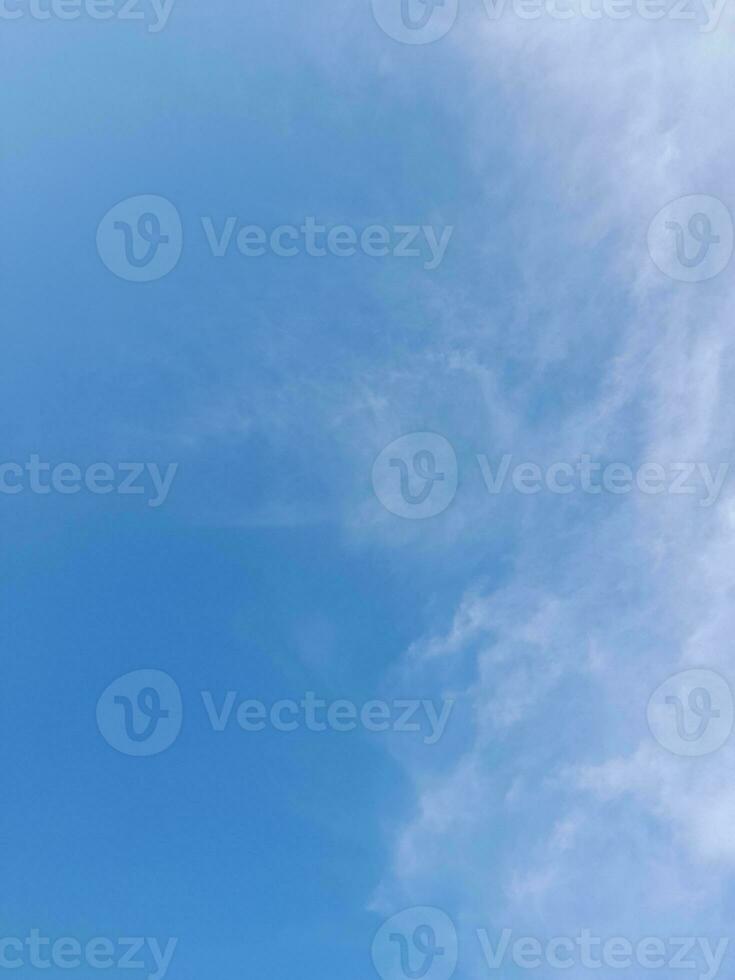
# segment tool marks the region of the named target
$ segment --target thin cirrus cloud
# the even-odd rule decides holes
[[[392,862],[375,897],[377,908],[434,894],[466,929],[523,923],[551,935],[587,925],[606,935],[673,935],[682,927],[716,930],[732,908],[732,749],[727,746],[705,760],[682,760],[662,751],[645,727],[646,700],[667,674],[704,663],[727,676],[732,671],[733,501],[727,485],[715,506],[704,512],[689,498],[643,499],[575,512],[548,498],[533,509],[517,497],[507,504],[507,517],[525,522],[503,585],[469,583],[453,614],[429,627],[404,655],[399,674],[455,689],[473,721],[436,761],[404,760],[417,791],[412,813],[396,821]],[[646,255],[646,226],[663,205],[682,194],[710,194],[733,206],[735,137],[726,125],[733,60],[725,40],[733,22],[728,10],[712,33],[673,23],[620,22],[478,21],[457,48],[471,66],[474,83],[467,105],[468,152],[478,173],[485,167],[490,110],[481,93],[500,88],[519,116],[517,151],[522,167],[532,162],[547,199],[536,219],[518,202],[522,228],[514,242],[524,260],[529,309],[541,304],[556,241],[576,241],[582,257],[596,255],[601,314],[617,336],[591,359],[595,388],[583,401],[558,393],[554,445],[559,460],[590,450],[630,459],[731,461],[732,317],[728,269],[710,283],[680,284],[665,280]],[[555,268],[554,295],[570,316],[563,329],[555,316],[558,345],[568,354],[581,329],[574,271]],[[525,335],[524,364],[548,373],[555,362],[542,327]],[[539,446],[548,435],[542,419],[527,415],[513,437],[525,447]],[[481,423],[454,417],[454,430],[476,446]],[[473,350],[469,340],[463,361],[483,359],[483,334]],[[498,416],[505,419],[511,392],[497,398]],[[474,506],[468,495],[454,502],[457,509]],[[619,246],[608,262],[606,242]]]

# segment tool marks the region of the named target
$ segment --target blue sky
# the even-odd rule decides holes
[[[477,456],[547,467],[588,454],[600,463],[720,466],[732,462],[732,264],[695,283],[666,275],[646,232],[667,202],[696,193],[735,209],[729,101],[734,72],[729,9],[708,33],[686,20],[489,17],[481,2],[460,4],[456,24],[433,44],[402,44],[382,31],[368,2],[250,5],[176,0],[162,31],[143,21],[76,19],[1,18],[4,355],[0,360],[1,464],[88,467],[154,466],[174,475],[159,506],[146,469],[140,494],[35,492],[0,493],[6,634],[0,719],[5,789],[0,831],[4,877],[0,937],[177,937],[170,980],[254,976],[366,980],[377,976],[370,949],[380,923],[409,906],[443,909],[460,938],[457,978],[523,977],[524,969],[488,970],[475,933],[551,936],[729,937],[733,915],[735,742],[693,759],[659,745],[646,724],[648,698],[670,676],[694,667],[732,682],[733,496],[726,478],[711,507],[692,494],[487,491]],[[323,699],[452,701],[452,715],[435,745],[422,733],[211,728],[201,696],[205,692],[272,703],[314,692]],[[299,227],[309,215],[326,226],[453,229],[436,269],[419,257],[356,255],[212,255],[201,218],[220,230],[231,215],[242,225]],[[115,679],[144,668],[166,672],[181,691],[184,723],[170,748],[142,759],[115,750],[96,723],[97,700]],[[171,271],[151,282],[131,282],[106,266],[97,235],[113,206],[144,194],[167,199],[181,218],[183,248]],[[422,521],[396,516],[373,481],[376,456],[401,436],[429,432],[446,438],[456,459],[458,489],[440,512]],[[649,977],[650,970],[602,967],[594,976]],[[83,965],[44,974],[93,978],[100,970]],[[727,217],[713,215],[726,250]]]

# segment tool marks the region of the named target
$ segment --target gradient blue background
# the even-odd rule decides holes
[[[722,934],[733,918],[730,769],[683,769],[646,749],[645,705],[650,692],[676,668],[712,662],[726,675],[731,556],[727,515],[715,526],[693,501],[485,497],[474,454],[552,460],[590,451],[605,459],[730,459],[732,355],[725,278],[681,292],[649,268],[644,236],[650,218],[677,193],[715,193],[734,206],[731,158],[716,112],[732,81],[731,44],[680,25],[544,26],[515,21],[478,54],[479,8],[462,7],[456,32],[432,46],[403,47],[381,33],[366,3],[177,1],[165,30],[153,35],[140,23],[1,21],[3,347],[0,362],[0,460],[24,462],[34,452],[51,463],[135,460],[180,464],[166,505],[152,510],[143,497],[0,496],[4,636],[0,725],[4,793],[0,813],[1,935],[179,937],[169,980],[248,977],[370,980],[370,941],[384,916],[409,904],[444,906],[464,927],[571,935],[583,925],[606,935]],[[199,691],[276,701],[282,698],[458,697],[458,711],[436,752],[363,733],[212,732]],[[413,259],[211,256],[199,219],[210,215],[218,229],[229,215],[269,228],[314,216],[325,224],[455,226],[443,263],[432,272]],[[463,473],[456,502],[442,517],[416,528],[382,513],[369,484],[374,456],[394,438],[423,429],[443,433],[453,444]],[[169,672],[183,691],[185,724],[176,743],[160,756],[139,760],[116,753],[96,730],[96,699],[116,676],[147,666]],[[185,228],[182,260],[167,278],[141,286],[114,278],[96,254],[97,223],[122,198],[159,193],[177,206]],[[578,772],[632,757],[642,772],[591,799]],[[499,700],[517,712],[493,729]],[[484,975],[464,960],[458,977]]]

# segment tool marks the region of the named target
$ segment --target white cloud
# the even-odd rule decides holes
[[[735,858],[735,750],[728,746],[708,759],[678,760],[654,743],[644,724],[647,697],[668,674],[687,666],[710,666],[735,679],[732,639],[735,625],[734,504],[728,490],[716,508],[701,510],[692,498],[637,498],[615,508],[587,500],[575,511],[548,499],[535,508],[516,497],[502,514],[516,530],[511,572],[501,592],[484,585],[467,591],[450,624],[416,640],[403,661],[404,676],[457,684],[473,724],[463,739],[444,747],[441,775],[411,759],[408,767],[415,784],[432,783],[418,795],[415,817],[398,831],[394,866],[381,886],[382,897],[444,893],[458,919],[483,926],[491,916],[530,920],[551,931],[582,925],[635,934],[719,927]],[[647,223],[669,199],[688,193],[714,194],[735,210],[735,135],[727,124],[735,57],[729,44],[734,11],[725,11],[718,30],[704,35],[690,25],[661,22],[524,22],[510,16],[494,24],[468,15],[457,49],[472,77],[463,106],[469,135],[467,152],[478,175],[491,180],[500,120],[507,126],[518,175],[504,185],[510,217],[503,228],[488,229],[487,254],[494,254],[493,235],[503,234],[512,262],[523,269],[523,299],[505,328],[520,335],[506,340],[485,382],[482,368],[491,346],[481,330],[452,363],[479,385],[488,415],[515,444],[565,459],[584,451],[632,460],[730,460],[734,403],[731,268],[708,284],[666,282],[645,253]],[[588,342],[592,383],[584,398],[558,389],[547,416],[530,412],[534,394],[553,386],[554,370]],[[488,539],[479,517],[488,503],[464,499],[464,523],[455,515],[453,529]],[[452,421],[468,440],[476,440],[483,420]],[[520,365],[528,372],[515,389],[497,381]],[[585,275],[559,260],[577,254]],[[585,288],[599,298],[593,305],[579,297]]]

